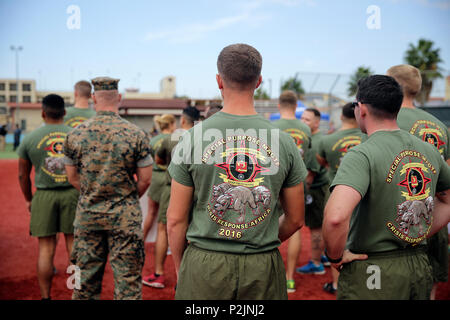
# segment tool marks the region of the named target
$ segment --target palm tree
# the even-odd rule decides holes
[[[298,79],[298,73],[293,77],[291,77],[286,80],[287,81],[282,82],[281,87],[281,91],[287,90],[291,90],[295,92],[299,98],[306,92],[302,86],[301,80]]]
[[[408,64],[414,66],[420,70],[422,78],[422,88],[416,98],[418,102],[422,104],[422,105],[428,101],[433,85],[433,80],[442,77],[441,70],[438,65],[439,63],[444,61],[440,57],[440,48],[433,49],[434,41],[423,39],[419,39],[417,46],[415,46],[410,42],[409,47],[405,54],[404,61]]]
[[[369,76],[373,74],[373,72],[369,67],[359,66],[352,76],[351,74],[350,80],[348,82],[348,87],[347,91],[349,96],[355,96],[357,92],[358,85],[358,81],[363,78]]]

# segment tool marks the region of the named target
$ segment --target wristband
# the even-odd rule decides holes
[[[324,252],[326,257],[330,263],[332,263],[336,264],[341,262],[343,257],[343,254],[340,258],[336,259],[332,259],[328,256],[327,251],[325,248]]]

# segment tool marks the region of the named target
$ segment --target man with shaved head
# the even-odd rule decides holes
[[[118,116],[118,108],[121,98],[118,89],[118,79],[106,78],[96,78],[91,81],[95,91],[93,98],[96,107],[97,115],[81,124],[69,133],[65,141],[65,164],[69,182],[80,191],[80,196],[74,226],[74,246],[71,261],[81,271],[80,287],[74,290],[72,299],[98,299],[100,296],[103,274],[108,256],[113,270],[115,283],[114,299],[142,299],[142,269],[144,262],[144,247],[142,229],[142,215],[138,199],[144,194],[150,183],[153,162],[150,152],[149,138],[145,131]]]

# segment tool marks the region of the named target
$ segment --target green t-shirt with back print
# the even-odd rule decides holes
[[[258,115],[241,116],[220,112],[195,126],[183,135],[174,152],[173,158],[168,170],[172,178],[180,184],[194,188],[193,203],[190,212],[190,222],[187,232],[187,240],[197,247],[209,250],[236,253],[256,253],[275,249],[281,244],[278,237],[279,229],[279,217],[282,211],[278,200],[281,189],[298,185],[306,179],[307,171],[296,145],[291,137],[274,126],[267,120]]]
[[[436,192],[450,189],[450,167],[445,163],[436,149],[412,135],[402,130],[394,131],[378,131],[374,133],[363,143],[351,149],[344,158],[331,185],[332,189],[336,185],[344,185],[349,186],[359,192],[362,198],[351,218],[347,247],[353,252],[360,253],[382,252],[404,248],[411,245],[425,244],[432,220],[431,213],[434,203],[434,196]]]
[[[400,128],[416,136],[422,140],[431,144],[437,148],[445,161],[450,158],[450,136],[447,127],[438,119],[431,114],[423,110],[416,108],[401,108],[397,117],[397,123]]]
[[[70,108],[66,108],[66,114],[64,117],[64,124],[72,128],[76,127],[88,119],[94,117],[96,114],[95,110],[89,108],[85,108],[69,107]]]
[[[353,147],[358,145],[362,143],[368,137],[358,128],[352,128],[350,129],[340,130],[328,135],[324,136],[321,140],[318,147],[317,152],[320,156],[326,160],[329,166],[328,172],[331,182],[334,178],[341,162],[346,153]]]
[[[20,158],[31,161],[35,169],[35,186],[39,189],[51,189],[72,187],[68,181],[63,160],[64,156],[63,149],[64,141],[71,128],[63,124],[45,124],[25,136],[17,151]]]

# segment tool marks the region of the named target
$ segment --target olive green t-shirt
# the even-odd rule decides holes
[[[218,112],[206,120],[198,124],[184,134],[176,147],[168,170],[172,178],[179,183],[194,188],[193,201],[190,213],[190,222],[187,232],[187,240],[197,247],[216,251],[238,253],[255,253],[271,250],[279,246],[279,216],[282,211],[278,200],[281,189],[298,185],[306,179],[307,171],[296,145],[291,137],[274,126],[267,120],[258,115],[241,116]]]
[[[158,134],[150,139],[150,153],[154,160],[157,152],[159,148],[160,148],[164,138],[171,135],[167,134]],[[154,166],[153,167],[153,171],[166,171],[167,169],[167,165],[160,165],[155,162]]]
[[[319,147],[321,139],[325,136],[321,131],[317,133],[312,135],[311,145],[312,163],[317,163],[309,169],[316,174],[310,188],[318,188],[324,185],[329,183],[328,170],[324,167],[319,164],[315,156],[318,152]]]
[[[320,142],[318,147],[317,152],[320,156],[326,160],[329,166],[328,171],[330,180],[331,182],[334,178],[341,162],[346,153],[353,147],[363,142],[367,137],[359,128],[352,128],[350,129],[340,130],[333,133],[329,135],[323,136]]]
[[[381,252],[403,248],[409,245],[424,244],[432,222],[431,212],[434,204],[434,196],[436,192],[450,189],[450,168],[444,161],[436,149],[412,135],[402,130],[395,131],[378,131],[374,133],[363,143],[351,149],[344,158],[332,183],[332,187],[339,185],[345,185],[351,187],[360,193],[362,198],[351,218],[347,247],[354,252],[360,253]]]
[[[64,123],[72,128],[74,128],[88,119],[96,115],[95,111],[89,108],[86,109],[82,108],[72,107],[68,107],[70,108],[66,108],[66,114],[64,117]]]
[[[297,119],[282,119],[272,122],[273,125],[287,133],[293,138],[296,145],[300,152],[305,163],[307,169],[319,170],[319,165],[314,155],[311,151],[311,131],[308,125]]]
[[[401,129],[405,130],[421,139],[433,145],[437,148],[445,161],[450,158],[450,136],[447,127],[439,120],[431,114],[423,110],[416,108],[401,108],[397,117],[397,123],[400,128]]]
[[[26,135],[20,145],[17,151],[20,158],[31,161],[35,169],[35,186],[39,189],[51,189],[65,187],[72,187],[68,181],[63,160],[64,156],[63,149],[64,141],[71,128],[63,124],[46,124]]]

